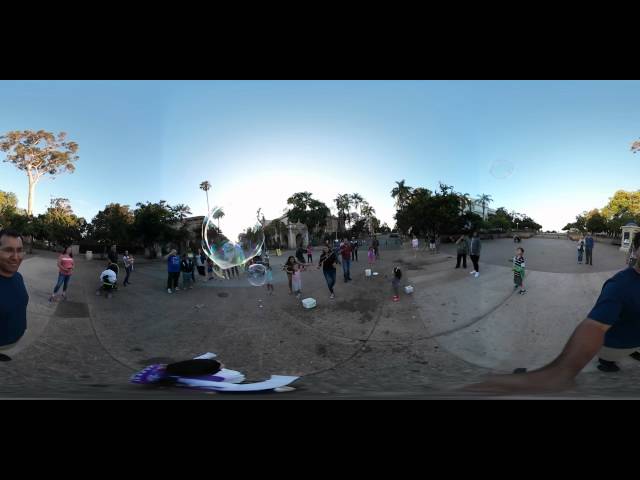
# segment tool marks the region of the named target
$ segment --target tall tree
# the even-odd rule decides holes
[[[339,231],[341,226],[343,231],[346,229],[345,224],[348,218],[348,214],[351,204],[351,197],[347,194],[339,194],[334,200],[338,214],[338,227]]]
[[[224,217],[225,216],[225,212],[223,211],[222,207],[218,207],[220,208],[216,208],[212,218],[218,221],[217,222],[218,231],[220,231],[220,219]]]
[[[481,194],[478,200],[476,200],[476,204],[482,206],[483,212],[483,219],[487,218],[486,217],[486,209],[487,205],[493,201],[492,197],[489,195],[485,194]]]
[[[358,193],[354,193],[350,196],[351,200],[351,203],[356,211],[357,211],[361,203],[364,202],[364,198]]]
[[[208,195],[208,191],[211,189],[211,185],[209,181],[204,181],[200,183],[199,188],[205,191],[207,204],[207,215],[209,215],[210,211]]]
[[[294,194],[287,200],[287,204],[293,206],[287,212],[287,217],[290,222],[299,222],[306,225],[311,238],[315,233],[321,231],[326,225],[327,218],[330,214],[330,211],[326,204],[318,200],[312,198],[311,192],[300,192]]]
[[[172,207],[173,210],[178,219],[183,223],[184,223],[185,218],[192,213],[189,206],[188,206],[184,204],[179,204]]]
[[[75,241],[79,241],[85,234],[87,230],[87,224],[84,218],[78,217],[74,214],[68,199],[64,198],[53,198],[50,202],[50,206],[45,213],[37,216],[35,237],[45,238],[58,244],[69,244]]]
[[[602,213],[605,217],[610,218],[621,215],[625,213],[628,213],[635,216],[640,214],[640,190],[636,191],[631,191],[619,190],[615,192],[614,196],[610,198],[608,204],[602,209]]]
[[[102,245],[120,244],[127,243],[131,238],[134,216],[128,205],[121,205],[118,203],[112,203],[105,206],[103,210],[99,211],[93,219],[89,227],[89,233],[92,238]]]
[[[174,225],[179,220],[173,208],[162,199],[160,202],[154,203],[149,202],[143,203],[137,203],[137,207],[134,213],[134,225],[133,230],[145,247],[152,247],[163,241],[171,241],[175,240],[176,232]]]
[[[7,207],[12,207],[13,209],[17,209],[18,202],[17,197],[14,192],[7,192],[0,190],[0,211]]]
[[[366,221],[369,231],[371,234],[375,233],[375,226],[372,220],[373,220],[375,213],[376,213],[374,208],[370,206],[366,201],[361,206],[361,212],[362,216],[366,219]]]
[[[395,199],[395,205],[396,209],[400,209],[401,207],[405,205],[411,195],[413,188],[405,184],[405,180],[403,179],[400,181],[396,181],[397,186],[392,189],[391,194],[392,198]]]
[[[461,214],[463,214],[472,206],[474,202],[469,193],[459,193],[458,195],[460,203],[461,209]]]
[[[75,169],[74,163],[80,158],[76,154],[79,148],[76,142],[66,140],[66,132],[61,132],[56,136],[52,133],[41,130],[37,131],[29,130],[22,131],[11,131],[0,137],[0,149],[7,154],[4,161],[14,164],[18,169],[26,172],[29,183],[28,206],[27,211],[28,215],[33,215],[33,208],[35,187],[43,176],[48,175],[52,177],[65,172],[73,173]]]

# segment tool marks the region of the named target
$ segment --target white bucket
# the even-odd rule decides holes
[[[85,256],[87,261],[91,261],[93,258],[93,252],[91,251],[86,251]]]
[[[414,287],[410,285],[404,287],[404,290],[406,294],[412,294],[414,291]]]
[[[365,275],[366,277],[370,277],[372,274],[372,270],[370,269],[365,269]]]
[[[313,298],[306,298],[302,300],[303,307],[306,309],[310,309],[316,307],[316,300]]]

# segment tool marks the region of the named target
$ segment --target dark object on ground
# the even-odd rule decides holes
[[[525,368],[517,368],[512,372],[515,374],[520,374],[527,373],[527,369]]]
[[[609,373],[613,372],[617,372],[621,369],[617,366],[616,362],[603,360],[604,359],[599,359],[599,363],[598,368],[601,371]]]
[[[178,376],[182,377],[195,376],[213,375],[221,370],[221,365],[218,361],[211,359],[193,359],[174,363],[166,365],[166,374],[173,376]]]
[[[8,355],[2,354],[0,352],[0,362],[7,362],[13,360]]]
[[[629,356],[635,360],[640,361],[640,352],[634,352]]]

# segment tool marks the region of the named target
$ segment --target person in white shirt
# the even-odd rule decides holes
[[[124,280],[123,285],[126,286],[130,284],[129,279],[131,273],[133,269],[134,260],[133,256],[130,256],[128,251],[125,251],[123,258],[123,262],[125,267],[126,275]]]
[[[112,263],[108,268],[101,273],[99,278],[101,285],[96,292],[96,296],[100,296],[102,291],[103,290],[107,292],[107,298],[111,298],[112,292],[116,289],[117,279],[117,275],[115,270],[118,266]]]

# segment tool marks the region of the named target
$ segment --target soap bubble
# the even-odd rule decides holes
[[[252,286],[261,286],[265,284],[266,276],[266,267],[261,264],[253,264],[248,268],[247,273],[247,277]]]
[[[512,162],[505,160],[497,160],[492,163],[490,168],[490,172],[492,176],[498,179],[503,179],[507,178],[513,174],[514,170],[514,166]]]
[[[235,267],[241,267],[253,258],[261,253],[264,243],[264,232],[262,224],[257,218],[255,213],[243,206],[235,206],[231,203],[228,207],[214,207],[204,221],[202,228],[202,247],[205,254],[214,264],[214,272],[219,275],[215,267],[221,270],[225,270]]]

